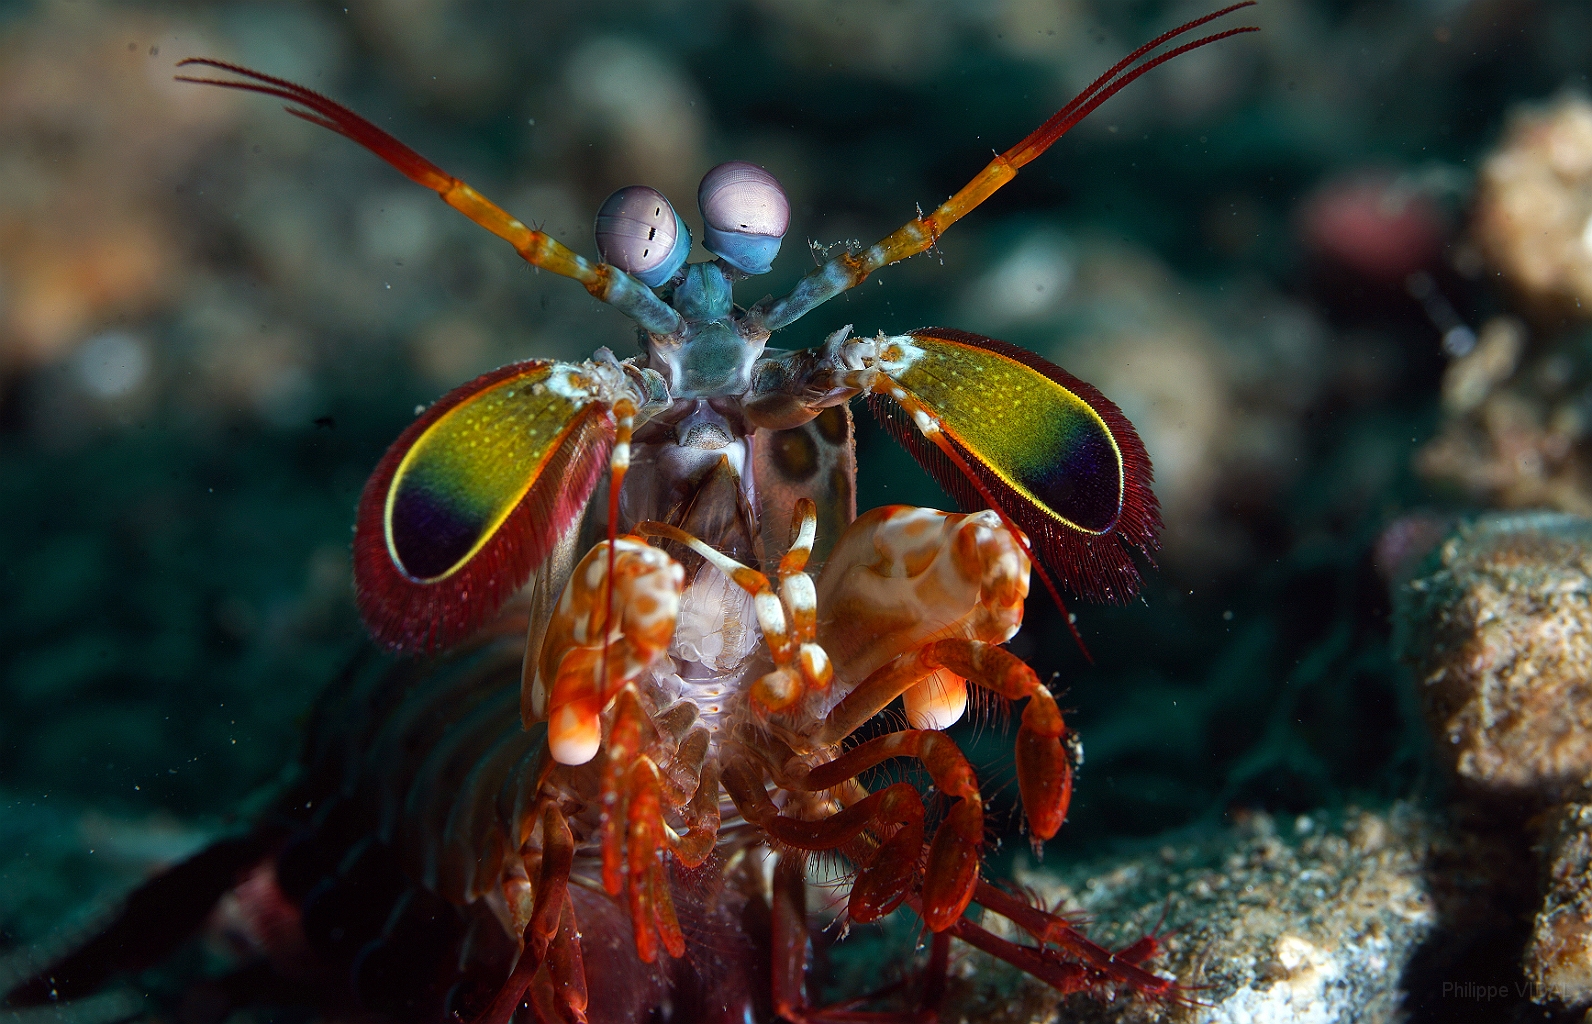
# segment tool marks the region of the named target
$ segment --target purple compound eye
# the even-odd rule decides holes
[[[647,186],[635,185],[619,189],[604,201],[596,217],[595,236],[599,254],[603,261],[635,277],[650,288],[655,288],[671,279],[686,260],[692,243],[689,230],[667,199],[658,191]]]
[[[704,177],[699,188],[699,206],[705,222],[705,248],[748,275],[767,273],[791,221],[789,202],[777,179],[765,169],[745,161],[729,161],[713,168]]]

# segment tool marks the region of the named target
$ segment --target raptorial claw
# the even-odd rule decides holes
[[[890,913],[908,896],[916,876],[924,838],[923,807],[917,791],[903,782],[884,789],[873,823],[874,828],[886,827],[899,820],[899,828],[884,841],[859,873],[852,885],[847,907],[848,916],[857,923],[870,923]]]
[[[930,509],[887,506],[861,515],[837,545],[819,583],[819,602],[825,613],[819,635],[835,658],[837,680],[849,691],[812,734],[816,743],[832,742],[848,735],[900,695],[914,727],[940,730],[956,722],[965,707],[968,680],[1011,700],[1028,699],[1017,741],[1017,764],[1020,789],[1033,836],[1041,842],[1055,835],[1065,818],[1071,793],[1072,764],[1065,748],[1067,729],[1054,699],[1027,664],[1000,646],[1021,624],[1030,560],[994,511],[957,516]]]
[[[638,956],[646,963],[656,959],[656,945],[659,941],[672,957],[681,957],[685,950],[684,939],[675,914],[664,873],[662,804],[659,797],[657,768],[649,758],[641,757],[631,768],[627,787],[630,793],[625,838],[628,851],[629,898]],[[616,822],[610,826],[609,836],[618,835]]]
[[[601,741],[599,715],[619,691],[664,656],[672,639],[684,585],[684,569],[664,552],[633,536],[615,539],[611,572],[608,543],[596,545],[577,566],[561,596],[545,635],[528,688],[522,694],[522,716],[527,723],[544,719],[549,723],[548,742],[555,759],[561,764],[584,764],[596,754]]]

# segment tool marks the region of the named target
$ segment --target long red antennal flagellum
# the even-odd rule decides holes
[[[1227,14],[1254,5],[1258,0],[1245,1],[1187,23],[1167,32],[1139,48],[1112,67],[1038,128],[1002,155],[1014,168],[1020,168],[1039,156],[1103,103],[1140,76],[1174,58],[1195,49],[1238,35],[1259,31],[1258,26],[1243,26],[1212,34],[1176,47],[1124,72],[1134,62],[1166,42]]]
[[[181,75],[176,78],[180,81],[258,93],[301,105],[309,110],[286,107],[288,113],[342,135],[376,154],[413,181],[434,190],[446,188],[453,182],[452,177],[414,150],[368,120],[329,98],[297,84],[230,63],[206,58],[188,58],[178,63],[178,67],[196,65],[237,74],[253,81],[237,81]]]
[[[368,120],[336,102],[303,86],[231,63],[205,58],[190,58],[179,62],[177,67],[202,66],[235,74],[250,81],[240,81],[180,75],[178,81],[258,93],[300,105],[285,108],[290,114],[344,136],[372,152],[415,183],[434,191],[448,204],[475,223],[510,243],[521,257],[534,266],[577,280],[596,298],[615,307],[651,332],[669,335],[683,328],[681,316],[637,280],[604,263],[592,263],[540,230],[530,228],[469,186]]]
[[[1042,139],[1059,124],[1065,123],[1073,112],[1081,105],[1085,104],[1092,96],[1129,66],[1153,49],[1204,25],[1247,7],[1256,5],[1260,0],[1243,0],[1243,3],[1238,3],[1195,19],[1168,30],[1121,59],[1092,81],[1086,89],[1068,101],[1066,105],[1055,112],[1045,123],[1028,133],[1027,138],[1005,152],[1006,159],[1014,159],[1014,154]],[[1178,53],[1183,53],[1184,49],[1190,49],[1233,35],[1238,32],[1260,32],[1252,25],[1243,29],[1232,30],[1198,40],[1190,46],[1178,49]],[[1067,129],[1083,119],[1083,114],[1071,120],[1067,127],[1055,132],[1034,155],[1037,156],[1063,135]],[[1146,64],[1145,67],[1137,68],[1122,84],[1128,83],[1149,70],[1154,64]],[[1158,63],[1174,54],[1166,54]],[[1094,104],[1088,110],[1093,110],[1099,104]]]

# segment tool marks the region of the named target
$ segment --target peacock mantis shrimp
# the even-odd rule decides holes
[[[1177,27],[1134,51],[943,203],[866,248],[829,258],[782,296],[739,307],[734,286],[769,270],[790,224],[790,204],[769,170],[736,160],[707,171],[697,197],[712,261],[687,264],[691,232],[665,196],[644,185],[619,190],[598,211],[596,263],[519,220],[359,115],[294,83],[214,59],[183,61],[236,76],[182,80],[284,98],[290,113],[352,139],[512,246],[527,263],[574,280],[636,323],[644,352],[623,360],[604,348],[582,363],[531,359],[494,370],[442,397],[401,434],[371,475],[359,505],[353,551],[358,606],[377,642],[419,659],[349,675],[329,690],[312,722],[301,779],[247,835],[218,844],[148,885],[109,931],[11,994],[16,1005],[93,989],[112,970],[152,959],[158,942],[129,955],[122,942],[163,898],[182,904],[189,929],[226,893],[249,910],[277,973],[401,1019],[509,1022],[527,1002],[541,1021],[782,1018],[794,1022],[929,1018],[941,998],[952,937],[1068,992],[1123,985],[1155,999],[1186,999],[1183,988],[1146,968],[1160,947],[1154,935],[1108,951],[1066,917],[1032,906],[982,878],[985,810],[974,768],[944,731],[965,713],[970,685],[1023,705],[1014,756],[1028,832],[1036,851],[1062,827],[1071,796],[1076,745],[1053,696],[1028,665],[1001,646],[1019,630],[1033,570],[1059,605],[1063,586],[1086,599],[1125,601],[1141,586],[1132,552],[1151,553],[1161,524],[1145,448],[1121,411],[1094,388],[1035,355],[994,339],[944,327],[862,337],[843,326],[813,350],[770,349],[771,336],[885,267],[920,253],[1115,93],[1167,59],[1254,28],[1231,28],[1160,50],[1245,2]],[[908,906],[926,927],[930,958],[916,1008],[895,1014],[812,1004],[806,990],[806,859],[833,853],[851,868],[845,915],[863,923]],[[857,396],[967,512],[886,505],[857,515],[851,400]],[[896,757],[921,765],[944,806],[937,816],[907,781],[869,791],[861,777]],[[899,697],[908,727],[845,745]],[[972,905],[1006,918],[1032,943],[1005,940],[965,915]]]

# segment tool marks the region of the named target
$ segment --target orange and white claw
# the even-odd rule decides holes
[[[835,676],[850,688],[901,654],[941,639],[964,638],[1002,644],[1021,626],[1032,563],[1020,545],[993,510],[964,515],[900,505],[876,508],[858,516],[835,546],[818,581],[819,640],[834,661]],[[947,680],[936,689],[926,688],[918,695],[926,715],[950,715],[956,690]]]
[[[665,656],[672,638],[684,587],[684,569],[666,553],[631,535],[613,542],[612,618],[609,622],[609,544],[596,545],[576,567],[559,600],[545,635],[524,706],[528,721],[547,720],[549,749],[557,763],[584,764],[595,756],[601,742],[600,714],[615,694]]]

